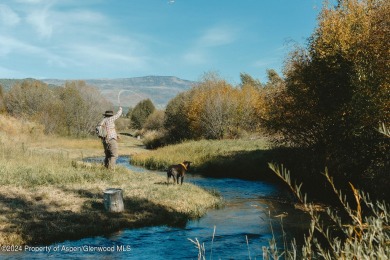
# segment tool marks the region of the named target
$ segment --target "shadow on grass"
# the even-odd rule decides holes
[[[186,226],[185,225],[190,216],[162,206],[147,200],[131,197],[124,197],[125,211],[120,213],[110,213],[105,211],[103,203],[103,195],[86,190],[67,190],[65,191],[75,193],[86,200],[79,213],[68,210],[63,210],[60,205],[45,204],[43,198],[22,199],[0,194],[0,215],[7,219],[8,225],[0,231],[3,235],[11,237],[16,234],[22,237],[22,244],[35,245],[40,245],[49,244],[66,240],[72,240],[101,235],[107,235],[125,228],[132,228],[156,225]]]
[[[291,173],[292,180],[296,180],[297,183],[303,183],[303,192],[308,193],[311,197],[325,202],[337,200],[330,186],[326,184],[326,178],[321,174],[325,168],[324,164],[316,159],[313,155],[302,149],[296,148],[279,148],[275,149],[248,151],[241,151],[232,153],[228,155],[218,156],[210,158],[204,163],[200,165],[194,165],[192,171],[206,176],[220,178],[238,178],[252,180],[257,180],[266,181],[279,184],[285,186],[285,183],[278,178],[270,169],[268,163],[274,163],[285,166]]]
[[[227,177],[240,178],[254,180],[262,180],[275,179],[268,167],[268,162],[272,161],[271,156],[271,150],[257,150],[255,151],[242,151],[236,152],[226,155],[215,156],[209,159],[204,163],[200,165],[195,165],[192,167],[193,171],[207,176],[220,178],[221,177]]]

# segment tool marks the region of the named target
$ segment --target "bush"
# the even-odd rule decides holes
[[[120,131],[127,130],[130,128],[130,121],[132,121],[128,118],[126,118],[120,117],[122,118],[118,118],[115,122],[116,130]]]
[[[142,142],[143,142],[147,149],[155,149],[162,146],[166,144],[166,132],[161,130],[159,131],[155,130],[151,130],[144,133]]]

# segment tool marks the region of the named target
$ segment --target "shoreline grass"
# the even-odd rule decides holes
[[[0,186],[0,244],[27,245],[47,244],[72,239],[109,234],[125,228],[132,228],[156,225],[169,225],[180,226],[185,224],[187,220],[201,217],[207,209],[220,206],[221,198],[213,193],[191,184],[185,183],[181,186],[177,185],[166,185],[166,179],[162,176],[150,173],[137,173],[120,166],[113,172],[107,170],[99,164],[75,163],[73,156],[79,154],[77,139],[62,148],[56,147],[52,142],[64,142],[59,138],[43,136],[33,140],[29,140],[27,132],[6,133],[0,126]],[[114,187],[123,189],[125,211],[121,213],[109,213],[104,210],[103,199],[103,193],[105,189]],[[98,139],[95,150],[95,143],[88,140],[80,140],[80,142],[94,144],[86,148],[86,156],[103,153]],[[21,138],[17,141],[10,142],[11,138],[2,138],[6,136],[11,137],[15,135]],[[133,146],[137,152],[141,151],[136,142]],[[120,145],[130,145],[127,140],[123,141]],[[70,157],[64,150],[75,154]]]
[[[193,162],[191,165],[192,171],[214,177],[229,177],[252,178],[267,177],[265,171],[269,172],[267,164],[269,156],[269,147],[267,141],[264,139],[247,140],[243,139],[238,139],[234,140],[210,140],[188,141],[180,144],[170,145],[150,151],[146,153],[136,154],[131,155],[131,164],[142,166],[154,170],[163,170],[167,169],[169,165],[180,163],[185,160]]]

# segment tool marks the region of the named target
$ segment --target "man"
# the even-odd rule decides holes
[[[105,138],[102,138],[102,141],[104,149],[105,155],[104,166],[109,169],[115,169],[116,161],[118,157],[118,146],[117,139],[118,141],[118,136],[115,129],[115,120],[119,118],[122,114],[122,106],[121,108],[120,106],[118,111],[114,116],[113,111],[106,111],[104,115],[104,119],[102,120],[100,124],[104,127],[105,127],[107,134]]]

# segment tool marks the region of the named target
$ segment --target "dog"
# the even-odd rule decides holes
[[[174,184],[179,184],[179,177],[181,180],[180,184],[182,185],[183,183],[185,173],[189,170],[191,162],[187,161],[183,161],[185,162],[175,165],[170,165],[167,171],[167,184],[169,184],[170,177],[173,177]]]

